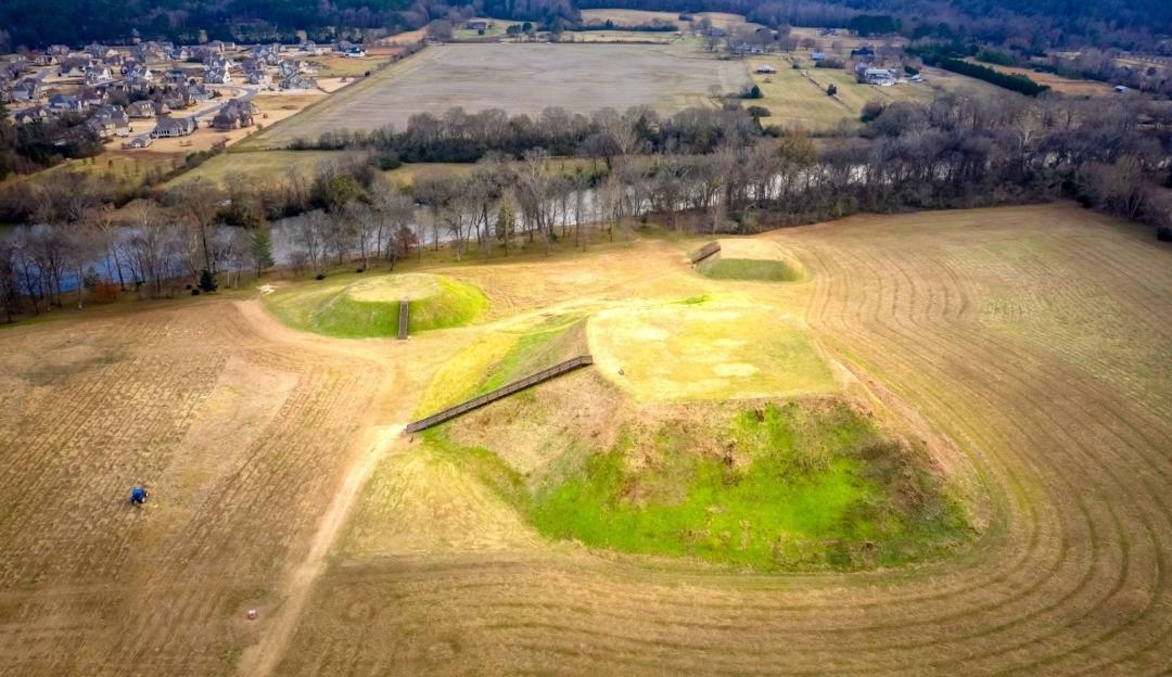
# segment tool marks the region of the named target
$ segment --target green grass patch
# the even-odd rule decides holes
[[[409,327],[411,332],[467,325],[489,309],[488,298],[476,286],[445,277],[438,277],[439,293],[435,296],[409,302]]]
[[[717,404],[647,426],[627,425],[612,449],[592,456],[567,476],[534,481],[512,472],[493,455],[479,450],[464,457],[477,474],[523,511],[542,534],[555,539],[575,539],[589,546],[631,553],[688,557],[765,571],[849,570],[893,566],[952,553],[972,536],[962,509],[918,453],[884,436],[863,416],[842,401],[806,400],[739,410]],[[434,443],[449,445],[443,432],[436,432]]]
[[[585,337],[586,318],[582,316],[557,316],[548,319],[532,331],[521,336],[507,355],[490,370],[486,378],[474,388],[470,396],[481,394],[588,352]]]
[[[700,266],[700,272],[707,277],[714,279],[752,281],[769,281],[782,282],[799,280],[801,275],[783,261],[768,260],[715,258],[711,263],[705,263]]]
[[[488,308],[488,300],[480,290],[469,284],[442,276],[414,274],[377,278],[378,287],[372,290],[371,280],[326,283],[320,288],[309,284],[265,297],[265,304],[281,321],[296,329],[342,338],[390,337],[397,336],[401,296],[409,297],[409,333],[469,324]]]

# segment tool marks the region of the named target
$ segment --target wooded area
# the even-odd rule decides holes
[[[1160,30],[1172,24],[1172,5],[1161,0],[1045,0],[1025,4],[1008,0],[928,0],[911,4],[862,0],[794,0],[789,2],[740,0],[699,0],[681,5],[677,0],[531,0],[523,3],[501,0],[465,4],[440,0],[337,0],[333,2],[249,0],[64,0],[48,3],[26,0],[10,0],[0,5],[0,53],[21,47],[42,48],[54,43],[78,45],[93,41],[129,43],[132,38],[168,39],[190,44],[217,39],[247,42],[297,42],[303,33],[314,40],[377,38],[423,27],[433,20],[457,20],[475,15],[561,26],[581,24],[581,9],[616,8],[678,12],[730,12],[744,15],[751,21],[775,28],[783,25],[845,27],[853,21],[864,34],[896,29],[911,37],[958,38],[998,44],[1016,40],[1037,49],[1086,45],[1154,50]]]

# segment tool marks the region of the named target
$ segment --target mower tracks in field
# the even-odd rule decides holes
[[[263,336],[283,344],[283,349],[313,352],[343,354],[368,360],[371,368],[380,370],[379,384],[367,410],[355,415],[364,419],[363,432],[357,437],[349,465],[308,546],[304,559],[290,565],[278,590],[279,602],[270,616],[261,620],[265,625],[259,642],[245,650],[237,667],[237,674],[258,677],[272,674],[283,656],[317,580],[326,567],[328,555],[347,521],[353,507],[380,460],[401,443],[400,435],[415,403],[420,384],[425,383],[443,351],[427,350],[425,342],[355,341],[331,339],[294,332],[282,326],[264,312],[258,302],[239,304],[242,312]],[[428,358],[420,353],[432,353]]]
[[[259,643],[246,651],[239,665],[238,674],[259,677],[270,675],[282,657],[312,590],[314,583],[325,567],[326,557],[346,521],[356,499],[382,457],[399,439],[404,424],[395,424],[370,428],[363,445],[365,449],[351,468],[331,504],[310,544],[308,555],[305,560],[291,568],[283,585],[283,602],[268,622],[270,626]]]

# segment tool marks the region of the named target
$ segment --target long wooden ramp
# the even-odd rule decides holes
[[[408,338],[409,300],[403,299],[400,306],[398,329],[398,340],[404,340]]]
[[[721,251],[721,246],[719,242],[715,241],[707,244],[692,254],[690,258],[693,266],[697,265],[711,257],[717,254]]]
[[[404,429],[404,433],[414,433],[440,424],[476,409],[562,375],[594,363],[591,355],[583,355],[566,361],[506,385],[430,416],[408,424]]]

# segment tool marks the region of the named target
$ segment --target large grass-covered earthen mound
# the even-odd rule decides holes
[[[944,556],[962,547],[973,535],[963,502],[953,496],[947,475],[934,465],[926,449],[912,446],[880,428],[845,395],[730,401],[670,402],[636,406],[602,368],[558,378],[425,433],[427,444],[461,463],[500,494],[545,537],[630,553],[689,557],[764,571],[873,568]],[[441,374],[425,396],[431,410],[579,354],[586,329],[583,320],[554,317],[524,334],[492,336],[470,347]]]
[[[707,403],[651,409],[621,423],[617,442],[564,475],[548,477],[530,490],[525,508],[537,529],[549,536],[627,552],[686,556],[766,570],[854,569],[896,565],[950,553],[966,541],[970,533],[962,506],[949,497],[944,478],[931,470],[927,457],[879,430],[843,399],[727,404]]]
[[[448,277],[428,274],[403,274],[327,283],[322,287],[304,286],[266,297],[266,305],[277,317],[294,328],[332,336],[353,338],[397,336],[401,301],[405,299],[409,302],[409,333],[465,325],[472,322],[488,308],[488,301],[482,292],[474,286]]]

